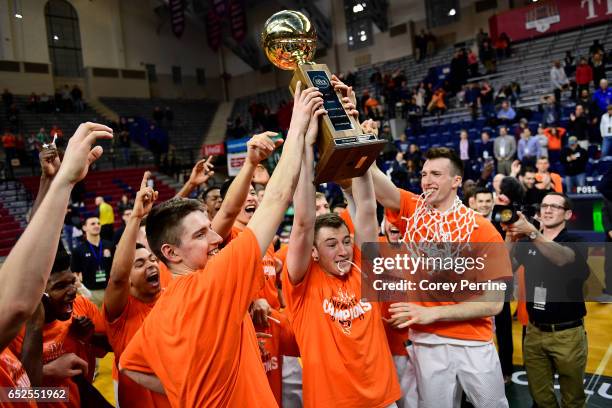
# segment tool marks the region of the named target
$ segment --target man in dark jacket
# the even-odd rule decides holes
[[[588,159],[588,152],[579,145],[576,136],[571,136],[568,140],[568,146],[563,149],[561,153],[561,162],[564,169],[566,190],[569,194],[573,192],[574,187],[583,186],[585,185],[586,177],[586,167]]]

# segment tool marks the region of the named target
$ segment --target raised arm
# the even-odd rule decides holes
[[[39,187],[37,195],[31,211],[30,218],[33,217],[48,191],[53,180],[59,169],[61,164],[58,152],[56,148],[44,148],[39,154],[39,160],[42,172],[39,184]]]
[[[215,157],[210,155],[207,159],[203,159],[197,162],[192,169],[192,171],[188,180],[175,197],[188,198],[193,191],[194,190],[201,185],[207,182],[214,174],[212,161]]]
[[[260,162],[270,156],[276,147],[282,145],[282,140],[272,141],[271,137],[276,136],[275,132],[267,131],[263,133],[255,135],[247,142],[247,158],[235,179],[232,182],[227,192],[219,210],[212,221],[212,229],[224,239],[227,237],[236,218],[239,214],[249,192],[249,187],[256,169]]]
[[[68,144],[63,163],[51,185],[48,193],[28,226],[9,254],[0,271],[0,351],[7,345],[34,311],[41,299],[56,253],[69,197],[74,184],[86,176],[90,164],[100,157],[103,151],[100,146],[92,147],[96,139],[112,139],[112,129],[102,125],[91,123],[85,123],[80,125]]]
[[[354,219],[355,229],[355,243],[361,248],[362,244],[366,242],[377,242],[378,236],[378,227],[376,211],[376,201],[372,179],[372,167],[363,176],[352,179],[352,192],[356,208],[355,221]]]
[[[159,193],[146,185],[152,173],[148,171],[144,173],[139,192],[136,196],[132,212],[116,249],[112,265],[111,272],[108,284],[104,294],[104,304],[107,315],[107,320],[112,321],[119,317],[127,304],[130,288],[129,277],[134,262],[135,250],[141,221],[150,211]]]
[[[278,164],[270,179],[262,202],[251,219],[248,225],[256,235],[262,253],[263,255],[272,240],[290,202],[297,184],[301,166],[301,159],[304,148],[304,136],[312,117],[316,111],[315,119],[323,113],[319,108],[323,106],[322,94],[315,88],[308,88],[302,92],[300,82],[297,83],[294,98],[294,104],[291,122],[284,149]]]
[[[314,227],[316,215],[315,206],[314,161],[314,153],[313,146],[316,140],[318,129],[318,116],[310,121],[306,136],[299,180],[293,199],[294,207],[294,215],[286,261],[288,274],[291,283],[295,285],[299,283],[303,280],[311,260],[310,254],[314,240]]]

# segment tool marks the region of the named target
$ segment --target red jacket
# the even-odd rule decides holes
[[[576,71],[576,83],[579,85],[588,85],[593,79],[593,72],[591,67],[587,64],[582,64],[577,66]]]

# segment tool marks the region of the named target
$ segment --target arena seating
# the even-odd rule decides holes
[[[3,181],[0,185],[0,258],[6,256],[18,239],[26,225],[26,214],[29,209],[30,200],[21,183],[14,181]]]
[[[216,111],[218,103],[208,100],[153,99],[131,98],[100,98],[101,102],[121,116],[136,116],[152,121],[152,112],[157,105],[163,110],[168,106],[174,112],[174,118],[171,129],[169,129],[169,142],[177,148],[179,152],[189,149],[199,150]]]

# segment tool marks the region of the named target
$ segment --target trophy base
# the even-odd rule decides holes
[[[329,114],[321,116],[317,144],[319,152],[319,159],[315,171],[315,183],[319,184],[325,182],[363,176],[388,141],[380,140],[373,134],[364,134],[358,121],[347,113],[342,105],[340,93],[335,91],[331,85],[331,73],[325,64],[302,64],[297,67],[289,87],[293,95],[298,80],[304,84],[302,89],[315,86],[319,88],[323,95],[324,107]]]
[[[387,142],[383,140],[379,140],[374,134],[363,134],[356,136],[334,138],[329,143],[325,143],[325,150],[320,151],[319,160],[315,169],[315,183],[317,184],[362,176],[367,171]]]

